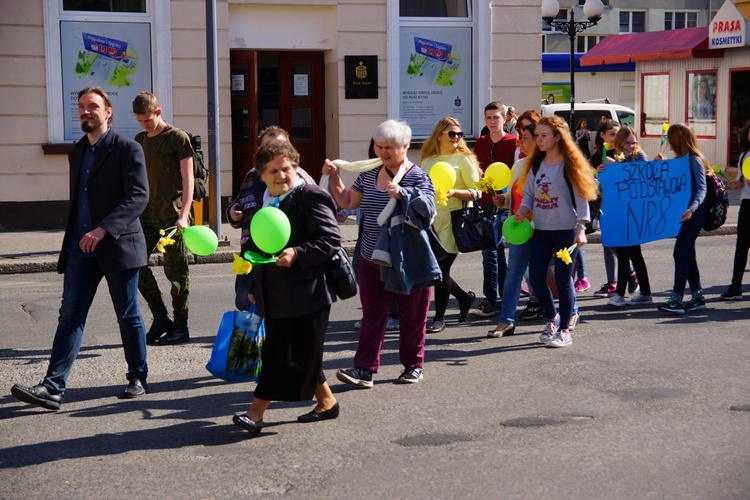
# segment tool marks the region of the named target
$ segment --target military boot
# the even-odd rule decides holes
[[[189,342],[188,317],[188,309],[180,312],[175,312],[174,325],[172,329],[163,337],[159,339],[157,343],[160,345],[174,345]]]
[[[173,321],[169,316],[164,302],[161,299],[160,301],[148,304],[151,310],[154,318],[152,324],[146,336],[146,343],[150,345],[155,344],[160,337],[171,330],[173,327]]]

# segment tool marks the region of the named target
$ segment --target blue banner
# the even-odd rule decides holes
[[[677,159],[656,161],[615,163],[607,164],[605,170],[598,174],[601,185],[603,201],[602,206],[601,223],[602,245],[606,247],[616,247],[636,245],[677,236],[681,225],[680,219],[689,204],[691,193],[691,176],[688,155]]]
[[[415,36],[414,39],[415,49],[416,53],[420,54],[445,62],[451,62],[451,57],[452,45]]]
[[[90,33],[82,33],[84,46],[85,49],[113,59],[120,60],[124,57],[127,58],[127,52],[128,43],[126,42],[98,35],[88,34]]]

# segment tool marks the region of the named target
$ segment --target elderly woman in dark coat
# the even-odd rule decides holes
[[[252,403],[245,414],[235,415],[233,422],[256,436],[263,426],[264,412],[272,400],[289,401],[304,401],[315,397],[318,405],[310,412],[297,418],[301,422],[312,422],[339,417],[339,406],[328,385],[322,369],[323,343],[328,324],[330,307],[336,296],[325,272],[325,263],[340,249],[341,237],[335,217],[336,207],[330,195],[319,187],[309,185],[296,175],[300,155],[289,142],[275,140],[263,145],[254,156],[255,168],[267,188],[261,201],[245,213],[236,208],[228,212],[233,221],[248,220],[262,206],[276,206],[286,214],[290,221],[291,235],[286,247],[279,253],[277,263],[254,266],[247,283],[248,301],[255,302],[259,314],[264,317],[267,336],[262,347],[262,368]],[[262,253],[251,238],[242,246],[246,250]]]

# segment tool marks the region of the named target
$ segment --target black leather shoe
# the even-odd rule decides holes
[[[46,386],[42,384],[36,385],[32,387],[28,387],[16,384],[11,387],[11,394],[19,400],[26,403],[42,406],[44,409],[59,410],[63,399],[61,394],[50,394]]]
[[[467,296],[468,300],[467,300],[462,304],[460,304],[459,314],[458,318],[458,322],[461,323],[465,322],[468,316],[470,310],[476,298],[475,292],[468,292]]]
[[[242,414],[240,415],[235,415],[233,418],[233,423],[238,426],[248,431],[253,436],[257,436],[260,432],[263,427],[263,421],[262,419],[257,422],[253,422],[246,414]]]
[[[429,325],[426,329],[426,333],[432,334],[441,332],[445,330],[446,326],[444,322],[439,320],[434,320],[431,325]]]
[[[146,382],[141,380],[137,378],[133,378],[130,382],[124,391],[122,397],[126,399],[130,399],[138,397],[147,394],[147,386]]]
[[[167,333],[167,334],[160,338],[155,342],[158,345],[175,345],[189,342],[190,338],[188,330],[180,330],[175,327],[174,328]]]
[[[501,337],[510,336],[514,335],[515,328],[515,324],[507,324],[504,328],[497,330],[498,329],[488,331],[488,337],[494,338]]]
[[[312,411],[306,414],[299,416],[297,419],[298,422],[305,423],[316,422],[324,420],[335,419],[339,416],[340,410],[340,406],[337,401],[334,406],[328,410],[320,412]]]

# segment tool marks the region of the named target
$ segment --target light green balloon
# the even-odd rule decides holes
[[[214,231],[207,226],[192,226],[182,230],[182,236],[185,243],[188,248],[194,255],[205,256],[213,254],[216,250],[218,246],[218,238]]]
[[[520,245],[527,242],[531,236],[533,229],[528,219],[524,218],[521,223],[517,223],[512,216],[506,219],[502,226],[502,233],[505,239],[510,243],[516,245]]]
[[[258,211],[251,220],[250,225],[250,234],[253,241],[257,247],[265,253],[273,255],[284,249],[289,240],[291,233],[291,229],[289,220],[287,216],[283,211],[276,207],[268,206]]]

